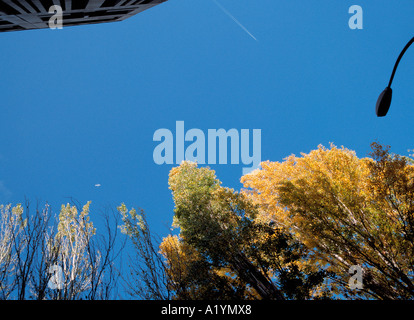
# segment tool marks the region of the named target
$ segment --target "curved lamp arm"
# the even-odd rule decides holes
[[[396,71],[400,61],[403,56],[407,50],[411,45],[413,42],[414,44],[414,36],[407,44],[401,52],[394,66],[394,68],[392,72],[388,86],[389,87],[391,87],[392,82]]]
[[[389,109],[391,102],[392,96],[392,92],[391,85],[395,75],[398,66],[400,61],[407,50],[414,42],[414,36],[406,45],[398,57],[394,66],[389,82],[388,86],[385,89],[380,95],[377,101],[376,106],[376,113],[378,117],[382,117],[386,115]]]

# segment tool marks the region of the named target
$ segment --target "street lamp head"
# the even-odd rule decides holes
[[[382,92],[378,98],[376,105],[376,114],[378,117],[382,117],[386,115],[390,107],[392,98],[392,90],[390,87],[386,87]]]
[[[393,81],[394,76],[400,61],[407,50],[414,42],[414,36],[406,45],[403,50],[402,50],[395,63],[389,82],[388,86],[385,89],[380,95],[377,101],[376,106],[376,114],[378,117],[382,117],[386,115],[390,107],[392,98],[392,92],[391,85]]]

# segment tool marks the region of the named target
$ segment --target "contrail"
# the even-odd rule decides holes
[[[211,0],[227,15],[237,24],[251,37],[256,41],[258,41],[254,35],[235,18],[231,13],[227,10],[219,3],[215,0]]]

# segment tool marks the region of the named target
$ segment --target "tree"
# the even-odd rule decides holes
[[[169,300],[171,297],[171,292],[170,279],[166,271],[166,267],[161,255],[158,251],[158,241],[152,234],[147,221],[144,211],[140,210],[139,212],[135,209],[128,210],[125,204],[122,204],[117,208],[122,218],[123,225],[120,226],[122,233],[129,237],[135,250],[135,255],[129,259],[131,271],[129,277],[124,278],[129,293],[133,296],[148,300]]]
[[[175,283],[184,281],[177,298],[187,297],[202,299],[238,299],[255,298],[280,300],[289,298],[308,299],[315,296],[317,291],[321,291],[323,296],[328,294],[323,285],[326,275],[325,271],[314,265],[308,264],[309,259],[306,247],[289,235],[283,227],[272,224],[244,194],[221,186],[221,182],[216,178],[214,172],[208,168],[198,168],[195,163],[183,162],[180,166],[172,169],[170,173],[169,182],[175,204],[174,225],[180,228],[179,237],[166,237],[161,246],[162,253],[166,257],[170,274]]]
[[[17,235],[21,233],[25,223],[22,219],[23,210],[21,206],[17,206],[13,208],[9,205],[5,206],[1,204],[0,209],[0,299],[7,299],[15,287],[15,283],[10,281],[9,276],[12,272],[15,272],[17,256],[13,250],[13,239]]]
[[[1,212],[0,229],[0,299],[7,299],[101,299],[110,299],[117,277],[115,270],[114,262],[120,251],[115,251],[115,240],[117,236],[117,228],[113,229],[109,223],[109,218],[105,214],[106,235],[98,238],[92,223],[89,219],[89,201],[80,211],[76,206],[66,205],[61,208],[58,221],[53,218],[50,207],[47,203],[42,210],[36,209],[35,214],[30,214],[30,205],[27,201],[25,207],[19,204],[14,207],[10,205],[0,207]],[[119,222],[115,218],[115,226]],[[57,283],[51,280],[59,280]]]
[[[115,246],[116,233],[117,227],[114,233],[109,226],[108,218],[106,215],[106,228],[108,237],[107,242],[103,241],[103,245],[99,249],[99,245],[95,240],[96,230],[89,218],[90,206],[90,202],[87,202],[80,211],[76,206],[68,205],[62,206],[59,216],[59,221],[54,241],[49,249],[53,252],[57,252],[57,256],[56,265],[62,268],[63,274],[63,287],[57,291],[58,295],[56,298],[70,300],[83,298],[92,300],[102,298],[109,298],[111,284],[114,280],[113,260],[117,257],[113,253]]]
[[[414,257],[413,227],[414,199],[414,167],[408,158],[391,154],[389,148],[373,143],[371,158],[358,158],[354,152],[345,148],[338,148],[332,145],[329,149],[321,146],[307,154],[289,156],[282,162],[262,162],[261,168],[243,177],[242,181],[246,189],[245,194],[265,212],[269,218],[286,227],[294,238],[304,243],[312,253],[312,259],[325,266],[338,276],[335,288],[340,295],[368,298],[393,299],[408,299],[414,297],[413,267]],[[349,268],[357,264],[363,268],[363,290],[353,291],[348,289]]]

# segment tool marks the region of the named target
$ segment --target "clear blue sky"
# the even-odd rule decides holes
[[[95,211],[106,205],[116,206],[121,203],[145,209],[157,233],[165,234],[172,218],[173,204],[167,182],[171,165],[158,166],[153,160],[153,150],[158,143],[151,140],[155,131],[163,127],[175,131],[175,121],[184,120],[186,129],[262,129],[262,160],[280,161],[292,153],[308,152],[321,144],[328,146],[330,142],[356,150],[358,156],[366,156],[373,141],[391,145],[394,152],[407,155],[407,149],[414,149],[413,133],[414,115],[414,48],[408,51],[401,63],[393,83],[394,97],[389,114],[384,118],[377,118],[374,109],[378,95],[386,86],[396,58],[409,39],[413,36],[414,5],[412,0],[386,1],[382,0],[340,1],[218,0],[255,37],[257,42],[211,0],[171,0],[122,22],[96,25],[6,33],[0,34],[1,117],[0,134],[0,202],[22,202],[25,196],[32,201],[49,201],[56,209],[69,195],[83,203],[90,200]],[[239,190],[243,164],[211,166],[225,185]],[[364,13],[363,30],[350,30],[348,8],[355,4],[362,6]]]

